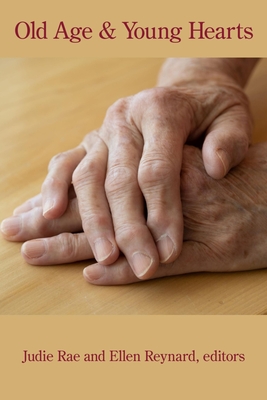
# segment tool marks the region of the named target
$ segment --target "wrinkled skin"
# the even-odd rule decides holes
[[[217,272],[222,271],[236,271],[266,268],[267,214],[267,143],[262,143],[251,147],[243,161],[228,173],[226,177],[220,180],[215,180],[207,175],[203,164],[201,152],[198,148],[188,146],[184,147],[181,177],[181,194],[184,222],[184,239],[182,251],[178,259],[171,264],[162,264],[152,277],[153,278],[203,271]],[[13,224],[12,235],[4,234],[6,222],[2,223],[2,232],[7,240],[16,241],[23,241],[36,238],[45,237],[45,239],[31,240],[22,245],[22,255],[28,263],[36,265],[44,265],[71,262],[92,258],[93,254],[89,246],[84,233],[71,234],[66,232],[79,232],[82,228],[76,199],[71,192],[70,197],[69,208],[61,218],[51,221],[46,220],[42,215],[41,194],[16,209],[14,213],[16,216],[4,221],[13,221],[18,216],[21,220],[20,225]],[[115,263],[109,266],[105,266],[98,263],[85,267],[84,276],[89,282],[100,285],[109,285],[126,284],[139,281],[130,267],[125,257],[121,256]],[[44,244],[44,251],[42,255],[33,249],[35,243]],[[15,226],[19,230],[15,234]]]
[[[203,141],[202,153],[205,169],[210,176],[217,179],[222,178],[230,168],[239,163],[246,154],[250,141],[252,130],[252,122],[247,98],[240,86],[224,75],[212,79],[188,82],[174,86],[147,89],[132,96],[118,100],[108,109],[101,127],[86,136],[79,147],[58,155],[51,160],[47,177],[42,186],[44,214],[46,219],[58,218],[64,213],[68,203],[68,190],[72,181],[76,192],[84,231],[97,261],[105,265],[113,264],[122,251],[137,277],[146,279],[154,275],[160,263],[168,264],[176,260],[182,250],[183,234],[183,220],[180,193],[180,175],[184,143],[194,143],[199,140]],[[147,208],[147,219],[144,218],[144,200]]]

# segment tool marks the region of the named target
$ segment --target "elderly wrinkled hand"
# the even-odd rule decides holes
[[[246,81],[252,68],[252,64],[241,73],[243,66],[242,61],[234,61],[214,60],[175,59],[166,63],[159,78],[158,87],[146,90],[132,96],[119,100],[109,108],[101,128],[88,134],[78,148],[58,155],[51,160],[47,177],[42,185],[42,196],[45,219],[59,218],[64,213],[68,205],[68,191],[72,182],[76,193],[84,231],[96,260],[103,265],[112,265],[118,258],[122,251],[136,276],[141,279],[146,279],[154,275],[160,263],[169,264],[175,261],[182,250],[183,236],[183,221],[180,194],[180,175],[184,143],[194,143],[199,140],[204,141],[202,151],[205,169],[212,178],[223,178],[230,168],[239,163],[246,154],[250,140],[252,125],[248,102],[242,88]]]
[[[182,251],[179,258],[175,261],[166,265],[162,264],[151,278],[155,278],[188,273],[206,271],[216,272],[237,271],[263,268],[267,266],[266,260],[267,214],[267,187],[266,183],[267,165],[267,143],[262,143],[251,147],[243,161],[229,172],[226,177],[220,180],[214,180],[206,173],[200,149],[190,146],[184,147],[181,175],[181,194],[184,224],[184,239]],[[74,234],[82,229],[76,198],[72,195],[66,213],[60,218],[50,221],[45,219],[42,214],[42,199],[40,195],[18,208],[15,216],[5,221],[11,222],[17,217],[21,222],[12,224],[17,226],[17,233],[13,228],[13,236],[6,236],[7,240],[20,241],[30,240],[22,245],[22,254],[29,264],[43,265],[72,262],[95,257],[88,244],[86,236],[83,232]],[[96,262],[84,269],[84,276],[89,282],[100,285],[125,284],[139,281],[130,267],[126,258],[122,256],[109,267]]]

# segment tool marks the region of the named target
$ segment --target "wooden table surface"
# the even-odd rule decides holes
[[[1,186],[0,220],[10,216],[14,208],[30,197],[38,193],[47,170],[48,163],[52,156],[77,145],[86,133],[100,125],[107,109],[115,100],[154,85],[159,67],[162,63],[162,59],[0,59],[0,96]],[[82,271],[88,261],[66,265],[37,267],[28,265],[22,258],[20,252],[21,243],[12,243],[0,238],[0,314],[129,314],[261,314],[267,314],[267,270],[261,270],[248,272],[215,274],[205,273],[173,277],[129,285],[112,287],[97,287],[86,283],[82,276]],[[254,142],[264,141],[267,136],[267,60],[262,60],[254,72],[247,89],[251,101],[255,122]]]

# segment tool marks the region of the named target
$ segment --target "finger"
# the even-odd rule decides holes
[[[149,277],[149,279],[153,279],[203,271],[216,271],[218,268],[218,261],[212,254],[211,250],[203,244],[198,242],[188,241],[189,242],[184,242],[182,251],[178,259],[174,262],[170,264],[161,264],[153,276]],[[93,264],[86,267],[83,272],[84,278],[90,283],[97,285],[123,285],[138,282],[140,281],[133,272],[127,261],[124,257],[120,257],[112,266],[104,266],[100,264]]]
[[[73,182],[78,201],[80,214],[81,215],[83,228],[97,261],[106,264],[111,264],[119,257],[119,249],[115,240],[113,225],[109,207],[104,188],[108,153],[108,149],[104,143],[99,137],[97,132],[93,132],[86,137],[87,154],[75,170],[73,176]]]
[[[46,238],[28,241],[23,244],[21,250],[22,255],[29,264],[36,265],[49,265],[70,263],[93,258],[93,254],[91,249],[88,245],[87,239],[84,233],[73,234],[69,233],[63,233],[50,238]]]
[[[68,202],[68,191],[71,184],[73,172],[86,153],[86,152],[83,146],[78,146],[77,148],[61,153],[52,158],[49,164],[49,172],[42,186],[43,214],[46,219],[52,219],[60,217],[66,210]]]
[[[186,135],[189,116],[185,113],[184,104],[180,102],[169,101],[170,107],[174,104],[180,108],[169,110],[170,116],[166,119],[166,105],[163,104],[169,99],[164,99],[164,91],[161,98],[150,102],[147,108],[140,124],[140,128],[143,134],[145,143],[139,169],[138,180],[141,189],[146,201],[148,217],[147,218],[147,224],[154,237],[157,247],[161,263],[169,263],[175,260],[181,252],[183,236],[183,224],[182,209],[180,197],[180,174],[182,159],[182,153]]]
[[[6,219],[1,223],[1,231],[6,240],[13,241],[23,241],[36,238],[53,236],[63,232],[79,232],[82,230],[82,226],[78,208],[77,199],[72,199],[69,203],[69,207],[62,217],[54,220],[48,220],[43,217],[42,207],[36,207],[29,211]]]
[[[131,126],[127,118],[127,113],[123,113],[125,99],[115,104],[109,112],[108,118],[113,121],[112,126],[112,132],[109,132],[109,126],[104,126],[105,131],[100,132],[107,141],[109,151],[108,166],[105,187],[106,193],[110,207],[115,231],[116,242],[128,261],[135,274],[138,278],[145,279],[154,274],[159,262],[157,250],[153,237],[147,226],[144,209],[144,199],[138,183],[138,170],[143,148],[143,140],[141,135],[133,125]]]
[[[19,206],[14,209],[13,214],[14,215],[16,215],[29,211],[34,208],[42,206],[42,195],[40,192],[39,194],[28,200]],[[74,190],[73,186],[72,184],[69,188],[68,195],[69,200],[75,198],[76,198],[76,194]]]
[[[235,106],[230,109],[221,115],[211,124],[204,142],[202,151],[203,153],[203,160],[207,173],[212,177],[216,179],[220,179],[224,177],[231,168],[237,165],[242,161],[246,154],[251,141],[252,131],[252,120],[249,111],[240,106]]]
[[[25,202],[13,210],[13,215],[17,215],[31,210],[32,209],[36,207],[40,207],[42,204],[42,196],[43,195],[39,194],[29,199]]]

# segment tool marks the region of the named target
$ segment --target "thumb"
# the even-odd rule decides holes
[[[223,178],[231,168],[237,165],[242,161],[246,154],[251,141],[252,131],[252,118],[249,111],[241,106],[237,106],[233,107],[221,115],[213,122],[209,128],[202,148],[203,160],[206,171],[212,178],[219,179]]]

